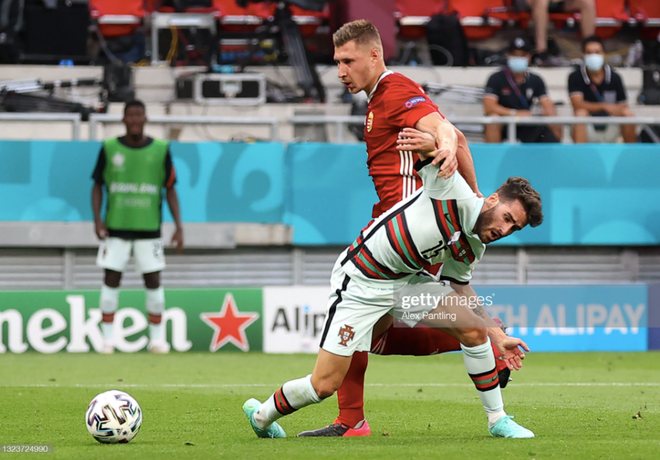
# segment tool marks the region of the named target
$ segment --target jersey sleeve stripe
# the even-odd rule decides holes
[[[381,279],[389,279],[388,277],[381,273],[372,265],[365,259],[363,254],[359,252],[352,260],[364,274],[370,278]]]
[[[453,235],[458,227],[456,222],[451,220],[452,216],[449,212],[449,208],[445,201],[432,200],[436,215],[436,220],[439,228],[447,244],[454,259],[461,262],[465,262],[461,256],[462,248],[458,248],[456,244],[449,244]],[[446,219],[448,215],[450,219]]]
[[[370,268],[380,274],[382,278],[389,279],[398,279],[408,275],[408,273],[396,273],[391,270],[387,267],[377,261],[367,246],[363,246],[362,250],[357,256]]]
[[[402,244],[401,246],[409,260],[419,269],[425,264],[425,261],[416,249],[409,231],[405,214],[401,214],[397,216],[394,225],[395,233],[397,237]]]
[[[406,266],[414,270],[418,270],[419,269],[414,262],[404,255],[405,254],[402,247],[402,243],[397,236],[393,220],[389,220],[386,229],[386,233],[391,246],[396,253],[400,255],[402,260]]]
[[[415,262],[406,245],[406,243],[402,235],[401,226],[402,226],[400,216],[396,216],[393,221],[394,235],[401,249],[398,253],[401,258],[408,261],[414,265]]]
[[[475,261],[475,256],[462,228],[461,224],[456,200],[450,200],[449,202],[444,204],[444,206],[449,208],[449,213],[453,220],[457,223],[457,227],[461,230],[461,235],[459,239],[456,243],[458,250],[458,255],[465,264],[470,265]],[[464,249],[465,255],[461,255]]]
[[[438,200],[431,200],[435,211],[436,222],[444,240],[448,244],[451,238],[452,233],[448,226],[444,215],[441,207]]]

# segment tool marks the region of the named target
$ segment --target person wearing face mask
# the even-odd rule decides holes
[[[627,96],[620,75],[605,63],[605,55],[601,40],[596,36],[590,36],[583,41],[584,64],[568,76],[568,89],[575,116],[626,117],[633,117],[634,114],[627,104]],[[575,125],[573,129],[573,138],[575,143],[612,143],[617,141],[620,134],[626,143],[636,143],[636,125],[624,125],[602,124],[600,125]]]
[[[487,116],[512,116],[527,117],[532,116],[532,109],[537,102],[544,116],[555,116],[557,112],[554,104],[547,94],[546,87],[541,77],[527,70],[531,56],[531,47],[526,39],[519,37],[513,40],[509,47],[507,58],[507,66],[490,76],[486,86],[483,102],[484,111]],[[561,137],[561,126],[533,125],[519,125],[516,134],[518,140],[527,143],[538,143],[557,142]],[[489,143],[498,143],[507,137],[507,130],[506,126],[495,124],[485,126],[484,140]]]

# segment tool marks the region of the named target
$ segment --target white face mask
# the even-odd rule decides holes
[[[527,69],[528,65],[528,60],[526,57],[516,56],[510,56],[507,61],[507,65],[513,73],[522,73]]]
[[[584,59],[585,65],[589,70],[594,72],[599,71],[603,67],[604,63],[604,57],[600,54],[587,54]]]

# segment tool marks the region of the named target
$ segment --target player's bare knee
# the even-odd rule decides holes
[[[475,327],[471,328],[461,328],[461,336],[460,340],[463,345],[470,347],[481,345],[486,343],[488,336],[487,332],[487,328],[483,327]]]
[[[589,111],[585,109],[579,108],[580,109],[575,109],[574,114],[577,117],[586,117],[590,115],[590,113]]]
[[[144,283],[146,288],[149,289],[158,289],[160,286],[160,272],[154,272],[152,273],[147,273],[143,274]]]
[[[120,285],[122,274],[123,273],[112,270],[107,269],[105,270],[104,283],[105,285],[111,288],[118,288]]]
[[[326,378],[319,381],[313,385],[318,397],[322,399],[328,398],[334,394],[338,389],[342,382],[335,382],[334,379]]]

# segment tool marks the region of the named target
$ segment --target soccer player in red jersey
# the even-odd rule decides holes
[[[372,217],[376,218],[403,199],[414,193],[421,185],[421,180],[413,168],[417,156],[414,152],[427,152],[437,148],[439,158],[444,160],[439,175],[450,177],[457,169],[476,194],[481,197],[478,187],[472,157],[464,135],[449,122],[444,117],[418,84],[403,75],[387,70],[383,59],[381,39],[376,28],[365,19],[344,24],[333,36],[339,78],[352,95],[365,90],[369,101],[365,125],[365,138],[368,155],[367,164],[380,201],[373,208]],[[459,341],[448,334],[433,328],[411,328],[395,323],[390,315],[374,328],[371,352],[384,355],[396,354],[421,356],[461,350]],[[353,355],[351,365],[337,394],[340,412],[334,424],[322,428],[301,433],[297,436],[321,436],[325,437],[368,436],[371,430],[364,416],[364,377],[368,361],[368,352],[358,352]],[[497,363],[501,386],[506,386],[510,372],[505,362],[498,358]],[[425,268],[431,275],[438,275],[439,266]],[[494,348],[496,358],[501,355]]]

